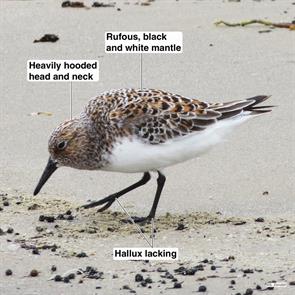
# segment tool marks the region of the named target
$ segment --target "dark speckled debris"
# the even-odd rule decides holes
[[[108,3],[98,2],[94,2],[92,5],[92,7],[100,8],[115,7],[115,3]]]
[[[57,35],[53,34],[47,34],[43,35],[40,39],[33,40],[35,41],[32,43],[45,42],[51,42],[53,43],[58,41],[59,39],[59,37]]]
[[[61,7],[66,8],[70,7],[73,8],[85,8],[85,6],[83,2],[75,1],[64,1],[63,3],[62,1]]]
[[[76,253],[76,257],[81,258],[89,257],[88,256],[85,252],[81,252],[77,254]]]

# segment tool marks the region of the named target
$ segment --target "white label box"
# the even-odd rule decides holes
[[[177,32],[167,31],[163,32],[155,31],[146,32],[140,31],[131,32],[127,31],[122,32],[116,31],[111,32],[105,32],[105,53],[148,53],[177,54],[182,53],[183,49],[183,36],[182,32]]]
[[[32,82],[94,82],[99,80],[99,60],[27,60],[27,81]]]
[[[113,260],[171,260],[178,260],[178,248],[151,248],[153,247],[145,248],[131,248],[125,247],[119,248],[113,248]]]

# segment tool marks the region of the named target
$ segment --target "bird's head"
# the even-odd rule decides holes
[[[33,195],[37,195],[45,183],[57,168],[64,166],[80,169],[86,169],[90,170],[98,168],[95,160],[97,151],[96,147],[97,143],[89,127],[78,119],[72,119],[60,124],[52,133],[49,140],[48,147],[50,155],[48,162],[36,188]]]

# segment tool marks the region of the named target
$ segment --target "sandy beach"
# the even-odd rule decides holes
[[[257,24],[241,27],[214,26],[214,22],[221,20],[232,22],[259,19],[285,23],[294,21],[295,6],[292,0],[231,1],[223,0],[154,1],[145,6],[132,1],[116,1],[115,7],[91,7],[92,1],[83,1],[88,8],[61,8],[62,1],[41,1],[0,1],[0,95],[1,142],[0,167],[0,294],[194,294],[202,286],[206,286],[205,294],[219,295],[236,294],[275,294],[291,295],[295,293],[295,204],[294,200],[295,150],[295,86],[295,32],[285,28],[274,28]],[[134,226],[125,222],[126,216],[117,204],[103,214],[97,213],[95,209],[83,210],[75,209],[89,200],[98,200],[131,184],[140,178],[140,174],[125,174],[96,171],[81,171],[68,168],[59,169],[46,184],[40,195],[33,197],[32,193],[48,159],[47,143],[52,130],[61,122],[69,118],[70,84],[66,83],[42,82],[38,83],[26,82],[26,62],[31,59],[98,59],[100,64],[100,78],[98,82],[73,83],[73,114],[78,114],[91,97],[110,89],[140,86],[140,59],[138,54],[105,54],[104,49],[104,35],[105,31],[183,31],[183,54],[143,54],[143,87],[161,89],[206,101],[228,101],[262,94],[271,95],[269,103],[277,106],[273,112],[256,118],[239,127],[220,144],[201,157],[166,169],[167,183],[157,210],[155,242],[158,247],[178,247],[180,260],[171,262],[119,262],[112,259],[112,247],[146,247],[145,243]],[[155,176],[149,184],[123,197],[121,202],[133,215],[146,215],[152,203],[156,185]],[[60,39],[54,43],[32,43],[45,34],[56,34]],[[75,277],[67,283],[53,281],[53,276],[60,275],[64,277],[69,273],[75,273]],[[135,281],[136,274],[141,274],[147,282]],[[50,112],[51,116],[30,114],[37,112]],[[29,276],[32,269],[39,271],[36,277]],[[148,225],[142,228],[148,236],[151,229]],[[6,269],[12,269],[12,275],[5,275]],[[53,264],[58,269],[51,271]]]

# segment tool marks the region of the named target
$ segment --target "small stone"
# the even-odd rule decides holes
[[[66,218],[66,220],[73,220],[75,218],[71,215],[68,215]]]
[[[212,265],[211,268],[211,270],[216,270],[216,266]]]
[[[81,252],[77,254],[76,257],[81,258],[89,257],[88,256],[85,252]]]
[[[103,287],[99,286],[96,286],[96,289],[101,289]]]
[[[259,217],[255,219],[255,222],[264,222],[265,221],[263,217]]]
[[[67,210],[65,214],[67,215],[71,215],[72,214],[71,210]]]
[[[176,230],[184,230],[185,229],[185,225],[182,223],[178,223]]]
[[[69,277],[67,276],[63,278],[63,282],[65,283],[69,283],[70,281]]]
[[[117,279],[119,276],[117,274],[113,274],[112,278],[115,279]]]
[[[41,232],[45,230],[44,229],[42,226],[36,226],[36,228],[35,228],[37,232]]]
[[[178,289],[178,288],[182,288],[182,283],[176,282],[175,281],[173,288]]]
[[[8,201],[7,200],[3,202],[3,206],[9,206],[10,205]]]
[[[231,285],[235,285],[236,284],[235,280],[232,280],[230,281]]]
[[[40,215],[39,218],[40,223],[41,222],[45,221],[45,216],[44,215]]]
[[[53,34],[46,34],[39,39],[34,40],[33,44],[34,43],[41,42],[55,42],[59,40],[59,37],[57,35]]]
[[[35,248],[32,250],[32,254],[36,255],[40,255],[40,253],[38,249],[36,248]]]
[[[32,277],[36,277],[40,274],[39,273],[36,269],[32,269],[34,270],[31,270],[30,275]]]
[[[145,282],[148,283],[148,284],[153,283],[152,279],[148,277],[148,278],[145,279]]]
[[[75,274],[74,273],[71,273],[67,276],[70,280],[75,279]]]
[[[249,289],[246,289],[245,295],[252,295],[253,294],[253,290],[251,288],[247,288]]]
[[[9,234],[12,234],[14,231],[15,230],[11,227],[10,226],[7,230],[8,235]]]
[[[251,269],[245,269],[243,270],[242,270],[244,274],[250,274],[251,272],[251,274],[255,272]]]
[[[54,265],[51,266],[51,271],[54,272],[57,270],[57,267]]]
[[[53,216],[48,216],[45,218],[47,222],[52,223],[55,221],[55,217]]]
[[[200,287],[199,285],[198,292],[206,292],[207,290],[206,286],[205,285],[201,285]]]
[[[5,272],[6,277],[7,276],[11,276],[13,273],[11,269],[7,269]]]
[[[135,277],[135,282],[139,282],[143,281],[143,276],[140,274],[136,274]]]
[[[295,286],[295,281],[291,281],[290,280],[289,285],[294,286]]]
[[[147,285],[146,281],[143,281],[140,283],[142,287],[146,287]]]
[[[54,278],[54,281],[58,282],[62,281],[62,277],[60,275],[56,275]]]

